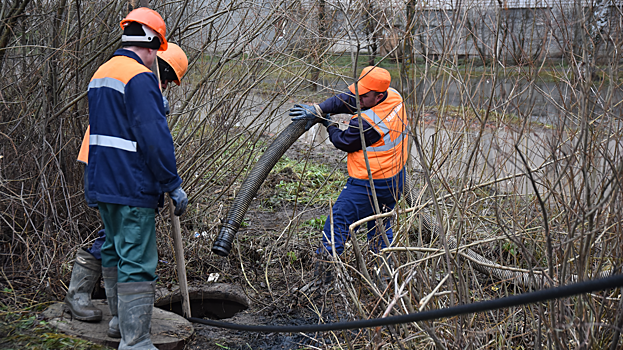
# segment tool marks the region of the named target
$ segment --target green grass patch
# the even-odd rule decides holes
[[[304,161],[293,160],[286,157],[282,157],[273,169],[272,173],[275,178],[273,195],[268,199],[267,204],[270,207],[283,202],[296,202],[306,204],[328,204],[329,201],[335,202],[347,178],[347,174],[339,170],[333,171],[333,169],[327,165],[314,163],[310,161],[305,165]]]
[[[310,219],[306,221],[301,225],[304,227],[308,227],[313,229],[322,230],[326,221],[327,217],[326,215],[321,215],[321,217],[317,218]]]

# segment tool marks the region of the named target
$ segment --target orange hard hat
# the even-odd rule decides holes
[[[173,43],[168,43],[168,47],[166,51],[158,51],[157,56],[163,60],[171,66],[175,72],[177,79],[173,81],[179,86],[180,85],[180,81],[185,74],[187,70],[188,66],[188,60],[186,55],[182,49],[177,45]]]
[[[390,73],[386,70],[382,68],[373,66],[368,66],[363,69],[357,83],[358,85],[358,91],[360,95],[364,94],[370,91],[383,92],[387,91],[390,85],[391,79]],[[349,86],[349,90],[355,95],[355,85],[353,84]]]
[[[168,45],[166,39],[166,25],[163,19],[160,14],[155,11],[145,7],[140,7],[130,12],[120,23],[120,25],[123,29],[129,22],[136,22],[146,26],[155,31],[159,39],[161,44],[158,50],[163,51],[167,49]]]

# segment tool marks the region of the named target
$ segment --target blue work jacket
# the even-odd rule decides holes
[[[147,208],[157,208],[164,192],[169,192],[180,186],[182,181],[177,172],[173,141],[166,120],[162,96],[156,76],[145,66],[140,58],[132,51],[121,49],[115,52],[114,56],[97,70],[90,82],[88,90],[90,134],[89,138],[88,177],[88,192],[93,201]]]

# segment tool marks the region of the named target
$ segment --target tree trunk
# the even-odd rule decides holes
[[[317,4],[318,18],[318,45],[313,49],[312,56],[312,61],[314,65],[312,69],[312,75],[311,79],[314,83],[312,87],[313,91],[318,91],[318,88],[323,84],[319,82],[320,76],[320,72],[322,67],[323,61],[324,52],[326,48],[327,34],[326,11],[326,0],[318,0]]]
[[[367,8],[365,13],[366,35],[368,42],[368,49],[369,53],[368,64],[370,66],[375,65],[375,58],[378,51],[378,34],[376,30],[376,23],[374,16],[374,9],[372,1],[368,1]]]
[[[2,17],[2,21],[0,23],[0,70],[2,69],[2,64],[3,60],[6,50],[2,50],[6,48],[14,31],[12,29],[15,24],[24,13],[26,7],[31,0],[17,0],[10,9],[6,15]],[[1,25],[4,22],[4,26]]]

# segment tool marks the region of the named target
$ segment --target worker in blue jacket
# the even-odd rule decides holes
[[[173,141],[166,120],[163,99],[156,76],[150,70],[158,51],[167,50],[166,25],[158,13],[147,8],[139,8],[132,11],[120,24],[123,29],[122,49],[116,51],[113,57],[99,68],[91,79],[88,90],[90,135],[87,174],[89,181],[87,192],[92,199],[97,202],[106,232],[106,239],[101,249],[102,271],[107,296],[112,313],[117,312],[117,326],[114,318],[109,324],[109,334],[118,327],[121,337],[119,349],[155,349],[150,337],[151,317],[153,309],[156,276],[155,272],[158,259],[155,229],[155,215],[157,207],[163,204],[163,193],[168,192],[175,205],[174,214],[180,216],[185,211],[188,199],[181,187],[182,180],[177,173]]]
[[[333,223],[333,238],[331,234],[331,221],[328,217],[323,228],[322,245],[317,251],[316,273],[322,283],[331,282],[332,276],[326,263],[335,245],[335,253],[339,255],[343,252],[345,243],[349,238],[349,226],[354,222],[377,213],[374,206],[371,186],[359,128],[361,122],[370,171],[380,211],[388,211],[393,209],[402,191],[405,173],[404,167],[408,158],[408,128],[403,100],[399,92],[390,87],[391,78],[389,72],[383,68],[370,66],[363,69],[358,82],[359,104],[361,111],[361,120],[358,116],[355,84],[349,86],[349,91],[332,97],[317,105],[295,105],[290,112],[293,120],[308,120],[308,128],[316,118],[322,118],[322,123],[326,128],[329,135],[329,139],[336,148],[347,153],[347,162],[349,178],[332,209]],[[368,222],[367,236],[371,250],[377,251],[393,241],[393,233],[388,219],[383,230],[378,228],[374,220]],[[341,130],[331,119],[330,114],[352,114],[349,124],[345,130]]]
[[[94,306],[90,297],[98,281],[102,271],[101,260],[101,250],[106,238],[105,229],[98,231],[98,237],[89,248],[78,249],[72,271],[71,278],[65,300],[67,308],[74,318],[81,321],[98,322],[102,319],[102,310]],[[163,90],[172,82],[179,86],[181,80],[188,68],[188,60],[186,55],[180,47],[172,43],[168,43],[167,51],[158,51],[157,56],[160,82]],[[90,127],[84,138],[78,157],[78,161],[88,165],[88,156],[90,132]],[[88,187],[88,176],[85,176],[85,197],[87,204],[91,207],[97,208],[97,203],[89,196]],[[121,337],[118,327],[118,322],[113,322],[113,327],[109,327],[108,337],[116,338]],[[169,114],[168,101],[163,97],[163,101],[165,108],[165,114]],[[116,276],[113,268],[112,275],[107,279],[116,281]],[[117,315],[118,311],[114,310],[113,315]],[[113,301],[111,305],[117,305]]]

